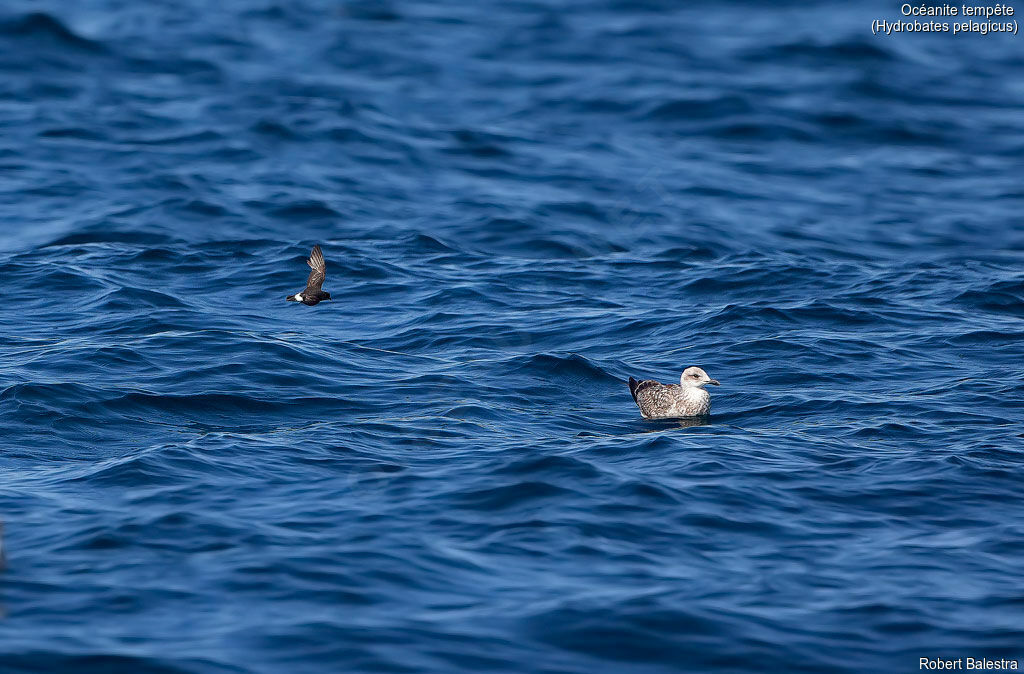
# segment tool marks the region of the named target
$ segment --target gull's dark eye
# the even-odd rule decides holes
[[[694,378],[699,378],[699,375],[694,373],[694,374],[689,375]]]

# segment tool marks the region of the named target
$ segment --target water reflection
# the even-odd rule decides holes
[[[710,417],[686,417],[667,419],[651,420],[644,424],[643,432],[661,432],[675,428],[685,428],[710,425]]]

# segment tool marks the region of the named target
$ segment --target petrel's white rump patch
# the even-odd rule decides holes
[[[300,302],[302,302],[303,298],[302,293],[298,293],[294,295],[294,297],[295,301]]]

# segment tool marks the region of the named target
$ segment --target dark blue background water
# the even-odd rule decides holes
[[[422,672],[917,671],[919,656],[1024,658],[1024,425],[1024,52],[1018,37],[870,35],[871,20],[899,18],[897,3],[721,3],[693,10],[662,1],[422,2],[28,0],[10,0],[0,13],[0,506],[9,566],[1,577],[0,668],[4,672]],[[630,375],[671,380],[695,363],[723,382],[706,425],[643,422],[623,381]],[[333,301],[311,308],[283,301],[305,282],[304,258],[314,242],[324,246]]]

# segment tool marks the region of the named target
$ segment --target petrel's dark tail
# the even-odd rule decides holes
[[[639,382],[630,375],[628,382],[629,388],[634,401],[636,401],[636,392],[639,385]]]
[[[297,301],[294,295],[289,295],[291,296],[287,296],[286,299],[288,301]]]

